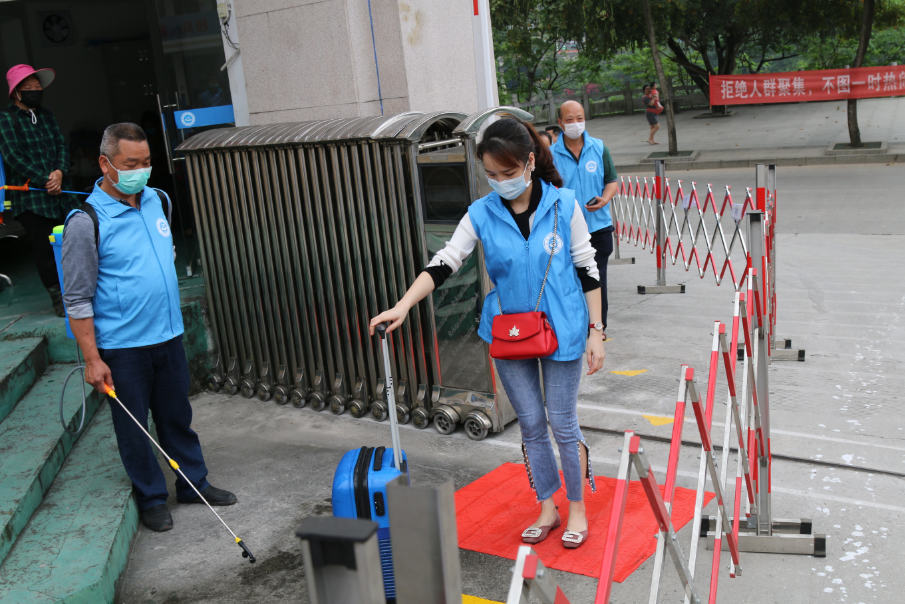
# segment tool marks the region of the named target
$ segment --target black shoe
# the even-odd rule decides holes
[[[192,503],[203,504],[205,500],[212,506],[228,506],[237,503],[237,497],[232,493],[210,485],[200,492],[204,498],[204,500],[200,497],[196,497],[188,499],[177,499],[179,503]]]
[[[142,523],[151,530],[157,532],[164,532],[172,529],[174,527],[172,518],[165,504],[160,504],[144,510],[140,510],[140,518]]]

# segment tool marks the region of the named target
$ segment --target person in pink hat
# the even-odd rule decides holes
[[[50,69],[35,69],[28,65],[20,64],[9,69],[7,75],[9,106],[0,112],[0,156],[5,166],[7,185],[29,185],[46,191],[6,191],[14,216],[22,225],[30,242],[41,281],[48,292],[57,316],[64,317],[64,307],[52,248],[48,243],[48,238],[55,226],[62,224],[69,211],[80,206],[78,196],[62,192],[72,187],[66,176],[70,163],[69,149],[52,113],[42,106],[44,89],[53,82],[56,73]]]

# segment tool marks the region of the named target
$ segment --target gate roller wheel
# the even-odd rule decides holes
[[[333,395],[328,399],[327,403],[329,407],[331,412],[335,415],[340,415],[344,413],[346,409],[346,402],[345,398],[340,395]]]
[[[423,429],[427,428],[430,422],[430,417],[429,413],[426,409],[422,407],[417,407],[412,413],[412,419],[414,426],[418,429]]]
[[[400,424],[408,424],[411,420],[411,414],[408,406],[401,404],[397,404],[396,406],[397,422]]]
[[[305,393],[298,389],[294,389],[290,391],[289,399],[293,406],[297,408],[303,408],[307,403],[307,399]]]
[[[388,416],[388,407],[386,403],[382,401],[376,401],[372,403],[370,409],[372,417],[377,421],[384,421]]]
[[[352,416],[356,418],[360,418],[366,415],[368,411],[368,405],[363,401],[356,399],[351,401],[349,405],[349,409]]]
[[[209,391],[216,393],[220,391],[222,385],[222,381],[218,377],[214,375],[208,375],[206,382],[206,386]]]
[[[259,400],[263,402],[267,402],[273,397],[273,392],[266,384],[262,384],[258,386],[256,393]]]
[[[322,411],[326,404],[326,398],[323,393],[315,391],[308,395],[308,400],[312,409],[316,411]]]
[[[444,405],[437,408],[434,413],[433,418],[434,426],[438,433],[445,435],[449,435],[455,431],[460,417],[454,408]]]
[[[463,423],[466,434],[471,440],[479,441],[485,438],[492,428],[492,424],[486,414],[480,411],[472,411],[465,415]]]
[[[256,388],[254,383],[249,380],[245,379],[241,381],[240,390],[242,396],[247,399],[253,398],[255,395]]]
[[[274,389],[273,394],[274,401],[279,405],[286,405],[289,401],[289,390],[286,386],[279,385]]]
[[[223,382],[221,391],[227,394],[231,395],[235,395],[237,392],[239,387],[235,380],[231,377],[227,377]]]

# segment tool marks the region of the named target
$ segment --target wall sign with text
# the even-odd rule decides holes
[[[710,105],[729,105],[813,101],[841,100],[905,95],[905,65],[877,67],[822,70],[764,74],[710,76]]]

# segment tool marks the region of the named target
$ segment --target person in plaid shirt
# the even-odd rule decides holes
[[[0,110],[0,156],[4,163],[8,185],[23,185],[29,180],[31,186],[48,191],[7,191],[14,216],[22,225],[31,244],[40,277],[51,298],[55,312],[60,317],[64,316],[64,309],[54,255],[48,239],[54,227],[62,224],[69,211],[80,206],[82,201],[75,195],[61,192],[71,186],[66,176],[70,164],[68,147],[52,113],[41,106],[43,91],[56,77],[52,69],[35,69],[27,65],[16,65],[7,72],[10,104],[5,110]]]

